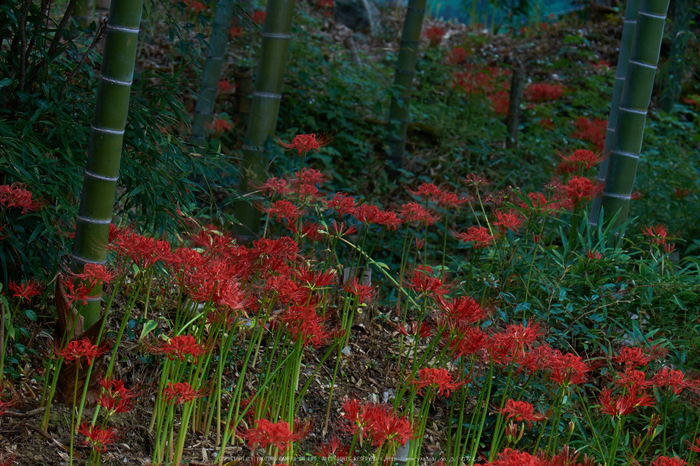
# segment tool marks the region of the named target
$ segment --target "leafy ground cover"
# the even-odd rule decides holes
[[[587,226],[588,204],[599,188],[594,185],[621,19],[612,16],[595,23],[570,18],[496,36],[430,20],[413,101],[408,164],[397,183],[387,180],[383,167],[386,110],[400,13],[385,11],[381,37],[357,38],[361,68],[340,45],[350,33],[331,21],[323,5],[301,5],[280,117],[279,138],[270,149],[271,178],[264,185],[265,236],[243,245],[231,233],[231,160],[242,143],[243,116],[236,114],[234,87],[223,84],[214,137],[215,154],[199,161],[180,142],[192,105],[177,83],[197,83],[195,62],[187,63],[201,27],[191,4],[172,9],[173,19],[190,21],[173,43],[158,26],[143,47],[128,152],[125,186],[110,241],[111,264],[53,278],[61,265],[46,247],[33,256],[21,243],[41,236],[50,247],[68,240],[41,225],[69,227],[73,199],[42,179],[60,154],[58,148],[36,143],[38,169],[6,150],[2,155],[6,176],[0,192],[6,287],[1,291],[4,310],[2,458],[7,464],[270,464],[382,464],[394,461],[434,464],[695,464],[698,452],[699,340],[698,271],[691,214],[697,201],[697,117],[691,82],[673,115],[651,112],[635,214],[624,238]],[[532,82],[525,88],[518,147],[507,147],[503,117],[512,64],[522,61]],[[96,282],[106,284],[106,319],[85,330],[72,311]],[[229,72],[254,63],[257,30],[233,30]],[[64,177],[75,180],[80,158],[60,153]],[[19,95],[15,110],[46,97],[39,92]],[[56,114],[43,105],[47,132],[60,130]],[[5,122],[10,147],[23,147],[16,128]],[[87,97],[90,85],[79,83],[65,91]],[[325,146],[309,132],[334,134]],[[171,186],[167,195],[142,186]],[[67,346],[60,343],[65,333],[75,337]],[[92,77],[94,67],[75,71]]]

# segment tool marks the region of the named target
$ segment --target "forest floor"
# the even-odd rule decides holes
[[[36,466],[45,465],[67,465],[71,415],[68,406],[56,404],[51,408],[50,428],[45,432],[40,427],[44,409],[40,407],[42,385],[31,376],[32,368],[26,368],[27,377],[14,381],[12,388],[16,402],[0,419],[0,453],[5,457],[14,453],[16,464]],[[384,403],[389,399],[398,383],[397,363],[399,355],[386,350],[388,341],[397,338],[397,331],[391,317],[392,309],[369,309],[354,330],[348,354],[344,360],[331,408],[332,418],[337,417],[340,401],[348,395]],[[483,55],[487,62],[501,63],[508,57],[530,62],[530,76],[537,76],[537,60],[560,53],[565,53],[567,36],[573,34],[586,35],[586,28],[595,29],[600,40],[587,42],[590,52],[599,62],[615,63],[622,20],[618,18],[569,28],[541,29],[526,38],[515,38],[508,35],[490,36],[487,32],[471,31],[468,26],[427,19],[424,28],[439,26],[447,31],[442,47],[460,45],[460,38],[469,33],[484,36],[483,47],[475,52]],[[121,344],[115,376],[141,393],[132,412],[126,417],[115,416],[119,437],[102,456],[101,465],[148,465],[153,449],[153,433],[148,430],[155,397],[152,387],[158,376],[156,365],[146,363],[136,337]],[[329,387],[320,382],[311,388],[302,407],[302,414],[312,420],[314,427],[308,438],[298,447],[300,452],[312,452],[322,443],[333,437],[338,428],[332,420],[322,441]],[[216,437],[212,434],[207,437],[191,431],[185,447],[185,462],[191,466],[211,464],[216,454]],[[167,60],[168,37],[161,37],[144,44],[144,56],[140,57],[141,66],[160,66],[158,60]],[[426,457],[438,457],[445,435],[436,424],[428,426],[423,451]],[[396,48],[398,40],[391,43],[368,36],[366,42],[355,41],[368,55]],[[328,18],[321,32],[341,45],[351,31]],[[82,436],[76,436],[75,464],[85,464],[90,449],[82,444]],[[108,322],[110,329],[116,329],[123,314],[117,303]],[[42,329],[36,329],[34,345],[48,348],[50,341]],[[329,380],[333,372],[334,358],[330,358],[324,363],[323,375],[318,380]],[[237,445],[227,447],[226,458],[243,455],[247,448]],[[433,408],[432,419],[444,418],[445,401],[438,401]],[[314,366],[319,360],[325,348],[309,352],[305,355]],[[384,22],[394,22],[394,30],[401,31],[393,11],[385,12]],[[90,417],[92,408],[87,408],[85,416]],[[43,366],[42,361],[36,361],[37,368]]]

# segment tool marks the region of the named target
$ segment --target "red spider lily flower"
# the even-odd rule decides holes
[[[685,96],[681,98],[682,103],[688,105],[694,106],[696,107],[700,107],[700,95],[694,94],[696,95]]]
[[[83,445],[91,445],[91,446],[95,452],[103,453],[107,451],[107,446],[115,440],[116,432],[114,428],[104,429],[84,422],[76,431],[86,437]]]
[[[448,56],[448,63],[451,65],[455,65],[461,63],[465,61],[468,55],[467,51],[463,48],[459,46],[452,48]]]
[[[632,389],[624,395],[620,395],[613,399],[612,396],[612,390],[609,388],[604,388],[601,394],[599,401],[602,413],[616,417],[628,415],[633,412],[635,408],[645,406],[652,406],[655,402],[648,394],[643,393],[637,397],[637,389]]]
[[[537,457],[525,452],[518,451],[510,448],[506,448],[500,453],[495,461],[488,463],[492,466],[542,466],[543,464]]]
[[[175,383],[169,382],[167,386],[163,390],[163,395],[166,403],[183,404],[189,403],[198,398],[206,396],[207,392],[205,389],[195,390],[189,383],[185,382]]]
[[[579,149],[574,151],[571,155],[567,156],[560,156],[565,164],[575,167],[578,166],[582,167],[587,170],[597,165],[602,161],[602,157],[596,154],[592,151],[583,149]]]
[[[226,93],[234,90],[236,85],[232,85],[229,81],[224,80],[220,80],[218,83],[218,91],[222,93]]]
[[[275,216],[278,221],[285,220],[290,223],[295,223],[304,212],[295,206],[288,200],[281,200],[271,204],[268,208],[260,209],[271,217]]]
[[[428,28],[424,31],[424,35],[430,42],[430,46],[437,46],[440,42],[446,33],[445,30],[437,26],[432,27]]]
[[[432,183],[422,183],[416,191],[407,188],[407,192],[412,195],[420,197],[424,199],[431,199],[438,196],[442,191],[436,186]]]
[[[603,152],[605,141],[605,136],[607,128],[607,120],[603,119],[595,119],[591,121],[584,117],[579,117],[574,124],[576,131],[571,135],[574,138],[591,142],[599,152]]]
[[[4,402],[0,400],[0,416],[4,415],[7,411],[7,409],[11,407],[15,404],[15,400],[10,400],[6,402]]]
[[[371,300],[375,293],[374,288],[370,285],[365,285],[361,284],[358,278],[354,277],[346,282],[343,286],[343,290],[347,292],[348,294],[356,297],[358,303],[363,303],[367,301]]]
[[[460,242],[468,243],[473,242],[475,248],[481,248],[490,246],[495,241],[496,237],[489,234],[489,230],[487,228],[478,226],[473,226],[468,228],[466,232],[462,233],[452,233]]]
[[[232,39],[234,39],[241,36],[243,32],[242,28],[238,27],[230,27],[228,31],[229,37]]]
[[[616,363],[624,364],[626,368],[644,366],[648,364],[652,359],[652,358],[644,355],[641,348],[635,347],[623,347],[620,351],[619,355],[613,359]]]
[[[437,203],[444,208],[458,208],[462,205],[470,201],[470,198],[466,197],[461,197],[454,193],[446,191],[441,191],[436,198]]]
[[[359,222],[367,224],[377,223],[383,219],[383,213],[381,209],[375,205],[363,204],[356,207],[351,213]]]
[[[516,401],[512,399],[506,401],[505,406],[498,412],[502,415],[505,415],[506,420],[512,419],[517,422],[527,422],[529,428],[533,422],[538,422],[547,418],[543,415],[534,413],[534,407],[529,403],[522,401]]]
[[[265,419],[259,419],[254,422],[256,427],[248,429],[245,433],[241,433],[241,438],[248,440],[248,446],[257,445],[264,449],[270,445],[274,445],[279,448],[282,454],[286,453],[292,442],[300,440],[305,436],[298,433],[294,433],[290,430],[289,425],[286,421],[280,421],[273,423]]]
[[[279,140],[279,144],[283,147],[289,150],[295,150],[298,152],[298,156],[306,156],[310,150],[314,150],[318,151],[321,147],[327,146],[330,142],[330,138],[322,134],[318,140],[316,134],[311,134],[302,134],[295,136],[291,143],[285,143]]]
[[[411,203],[403,204],[399,213],[402,222],[405,223],[418,222],[424,225],[433,225],[439,218],[439,216],[433,213],[416,203],[412,202]]]
[[[666,227],[662,225],[657,225],[655,226],[645,226],[642,231],[642,234],[649,237],[652,244],[660,245],[666,243],[668,232]]]
[[[402,445],[414,436],[409,419],[399,417],[385,409],[375,409],[370,411],[370,415],[368,418],[367,430],[372,438],[375,446],[380,447],[389,441],[395,441]]]
[[[653,384],[652,381],[646,379],[646,375],[644,372],[636,370],[630,367],[626,367],[625,372],[616,374],[618,375],[614,383],[617,385],[624,386],[632,390],[636,390],[643,389]]]
[[[489,96],[489,100],[491,101],[494,112],[499,116],[503,116],[507,114],[509,105],[509,93],[504,90],[500,90]]]
[[[346,228],[345,222],[337,222],[333,221],[331,228],[333,237],[340,237],[344,236],[351,235],[357,232],[357,229],[353,226]]]
[[[464,296],[449,300],[438,297],[438,303],[442,310],[442,318],[447,319],[447,323],[452,327],[467,324],[473,324],[486,316],[486,312],[481,307],[475,300],[468,296]]]
[[[413,337],[417,336],[420,338],[425,338],[429,337],[433,335],[433,328],[427,322],[423,322],[419,324],[416,320],[405,324],[400,323],[396,325],[396,329],[399,333],[404,335]]]
[[[532,102],[542,102],[558,100],[563,96],[565,89],[563,85],[558,84],[552,85],[545,83],[532,83],[523,93],[525,99]]]
[[[304,185],[319,185],[328,180],[328,176],[324,174],[320,171],[312,168],[306,168],[306,167],[292,174],[287,178],[290,185],[290,189],[296,193],[297,189],[297,186],[302,185],[302,190]]]
[[[299,238],[305,238],[312,242],[316,242],[321,241],[324,237],[325,231],[321,225],[317,223],[313,222],[299,222],[301,223],[298,227],[296,223],[289,224],[285,227],[292,233],[298,235]]]
[[[459,337],[451,340],[449,344],[454,358],[471,356],[485,349],[488,341],[488,335],[476,327],[467,326],[459,331]]]
[[[326,330],[323,325],[323,318],[318,315],[311,305],[295,305],[288,306],[283,312],[279,314],[278,318],[285,326],[290,333],[293,341],[297,341],[301,339],[304,346],[309,346],[318,347],[326,343],[331,336]]]
[[[26,214],[29,211],[35,211],[39,210],[43,207],[43,203],[32,199],[32,193],[26,189],[25,185],[21,183],[14,183],[10,185],[0,185],[0,210],[11,208],[21,208],[22,214]]]
[[[419,372],[418,379],[410,382],[416,386],[420,395],[421,393],[421,389],[426,387],[431,388],[436,388],[439,395],[449,396],[451,391],[461,387],[466,382],[462,381],[452,381],[452,376],[445,368],[422,368]]]
[[[107,284],[114,279],[114,274],[106,269],[104,265],[95,263],[89,263],[84,266],[82,273],[70,273],[73,279],[83,280],[89,283],[93,287],[99,284]]]
[[[292,189],[288,188],[288,180],[282,179],[275,177],[271,177],[264,182],[259,188],[263,193],[269,196],[274,194],[284,196],[293,193]]]
[[[83,357],[87,358],[88,365],[91,365],[92,361],[102,355],[109,349],[107,345],[105,345],[98,347],[90,342],[87,338],[79,340],[71,340],[64,349],[55,351],[55,354],[60,357],[63,357],[66,362],[76,361]]]
[[[484,186],[489,186],[490,182],[486,179],[484,175],[480,175],[469,173],[462,181],[468,186],[478,188]]]
[[[688,383],[684,379],[684,375],[683,371],[664,368],[661,371],[655,374],[651,381],[652,384],[657,387],[669,387],[676,395],[680,394],[682,390],[688,387]]]
[[[110,244],[110,248],[114,249],[118,255],[125,255],[129,258],[142,269],[149,268],[159,260],[167,262],[171,253],[171,247],[168,242],[145,237],[136,233],[127,230],[122,234],[117,235],[113,243]]]
[[[515,210],[510,210],[508,211],[496,211],[495,213],[496,219],[493,223],[494,225],[499,227],[503,233],[507,230],[516,231],[523,225],[523,220]]]
[[[304,284],[308,288],[313,291],[316,290],[323,289],[336,282],[336,272],[332,268],[322,272],[313,270],[306,266],[302,266],[295,270],[294,274],[298,280]]]
[[[555,129],[555,125],[553,120],[552,119],[547,117],[544,117],[537,120],[537,124],[542,128],[547,131],[551,131]]]
[[[64,280],[63,284],[65,288],[65,295],[67,299],[67,304],[70,305],[75,302],[80,302],[86,306],[88,297],[94,288],[95,284],[88,281],[80,280],[73,280],[70,279]]]
[[[98,404],[106,409],[109,416],[119,413],[129,412],[133,406],[132,400],[136,395],[132,390],[124,388],[123,381],[109,378],[100,381],[100,385],[104,388],[97,401]]]
[[[585,177],[578,176],[574,176],[569,180],[568,184],[561,186],[562,193],[574,206],[578,203],[585,200],[586,201],[590,200],[594,197],[602,192],[604,186],[594,184],[591,180]]]
[[[695,438],[695,445],[691,444],[689,441],[685,441],[688,448],[688,449],[697,453],[700,453],[700,436],[699,436]]]
[[[686,466],[687,462],[677,457],[668,457],[660,456],[650,464],[653,466]]]
[[[220,134],[225,132],[229,132],[231,130],[232,126],[227,120],[220,118],[216,119],[212,122],[212,129],[216,134]]]
[[[255,11],[252,16],[253,22],[258,25],[263,24],[265,21],[266,15],[265,11]]]
[[[347,459],[349,452],[349,448],[347,445],[343,445],[337,437],[333,437],[328,444],[324,444],[316,451],[316,455],[320,457],[334,459],[340,461],[344,461]]]
[[[598,260],[603,258],[603,256],[600,252],[596,251],[587,251],[586,253],[586,257],[591,260]]]
[[[205,9],[205,5],[201,2],[197,0],[193,1],[189,4],[188,9],[191,10],[194,14],[198,14],[199,13]]]
[[[489,350],[494,361],[500,364],[509,364],[513,358],[523,351],[532,349],[534,342],[543,334],[538,324],[529,322],[528,325],[518,324],[511,324],[507,326],[505,330],[492,336],[489,342]]]
[[[341,216],[345,214],[352,214],[355,209],[355,201],[352,197],[347,195],[343,193],[336,193],[332,199],[326,203],[327,207],[334,210]]]
[[[175,336],[164,341],[160,346],[153,346],[145,342],[144,343],[148,350],[154,354],[162,354],[171,360],[179,359],[181,361],[185,360],[186,355],[191,355],[195,363],[198,357],[208,352],[210,348],[206,348],[198,343],[194,336],[188,334]]]
[[[14,298],[18,298],[21,300],[25,300],[29,301],[33,297],[39,294],[43,291],[43,287],[35,280],[31,280],[18,284],[12,281],[8,283],[8,289],[13,293],[12,296]]]
[[[448,290],[444,288],[444,284],[440,278],[431,276],[433,273],[432,267],[424,266],[418,266],[413,272],[408,284],[410,288],[419,293],[423,293],[437,296],[447,294]]]
[[[558,351],[553,351],[552,358],[542,361],[551,371],[551,379],[560,385],[568,384],[573,385],[579,385],[585,382],[587,379],[586,375],[591,369],[580,357],[571,353],[562,354]]]

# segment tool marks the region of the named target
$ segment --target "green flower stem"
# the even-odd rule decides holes
[[[487,384],[482,387],[476,406],[484,406],[480,411],[475,408],[474,415],[478,413],[481,417],[479,424],[478,431],[476,432],[471,444],[469,459],[469,466],[473,466],[476,459],[476,453],[478,449],[488,411],[488,403],[490,398],[493,376],[494,362],[491,360],[489,371],[487,375]],[[473,425],[474,418],[470,424],[469,434],[471,434],[471,430]]]

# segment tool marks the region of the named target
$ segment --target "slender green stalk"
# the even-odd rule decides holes
[[[406,137],[409,115],[410,99],[418,53],[420,34],[422,26],[426,4],[426,0],[409,0],[401,40],[394,82],[394,87],[397,88],[398,98],[392,94],[389,114],[387,143],[390,149],[390,153],[387,157],[387,168],[390,176],[395,176],[403,167],[405,152]]]
[[[605,182],[608,168],[610,152],[611,151],[617,123],[620,100],[627,72],[632,43],[636,27],[640,0],[628,0],[626,4],[621,43],[619,52],[610,111],[609,110],[608,122],[602,160],[599,166],[598,180],[598,184],[603,185]],[[592,200],[591,213],[589,220],[591,225],[597,225],[602,204],[602,197],[597,197]]]
[[[266,144],[274,134],[282,92],[284,72],[291,35],[292,14],[294,7],[294,0],[267,0],[266,15],[262,36],[262,43],[250,116],[246,134],[246,143],[243,147],[243,157],[239,190],[247,198],[236,203],[236,218],[240,223],[237,227],[239,235],[254,237],[259,235],[261,214],[254,204],[258,196],[254,193],[255,187],[262,184],[266,167]]]
[[[218,89],[218,83],[220,78],[228,43],[228,32],[233,14],[234,0],[218,0],[213,21],[210,40],[207,49],[207,54],[202,81],[192,123],[192,143],[203,148],[202,152],[206,153],[207,137],[209,133],[213,116],[215,101]]]
[[[614,227],[619,226],[627,220],[638,161],[640,156],[645,123],[656,71],[667,11],[670,0],[641,0],[629,61],[627,73],[620,101],[620,106],[605,185],[602,196],[602,204],[606,217],[619,213],[615,220]]]
[[[86,263],[104,264],[106,260],[109,226],[111,221],[121,158],[122,145],[129,103],[129,95],[133,78],[136,49],[143,4],[143,0],[118,0],[111,3],[104,48],[101,76],[99,82],[81,199],[77,217],[75,239],[71,263],[73,270],[81,271]],[[99,319],[102,287],[96,286],[81,312],[84,318],[84,328],[88,328]]]

